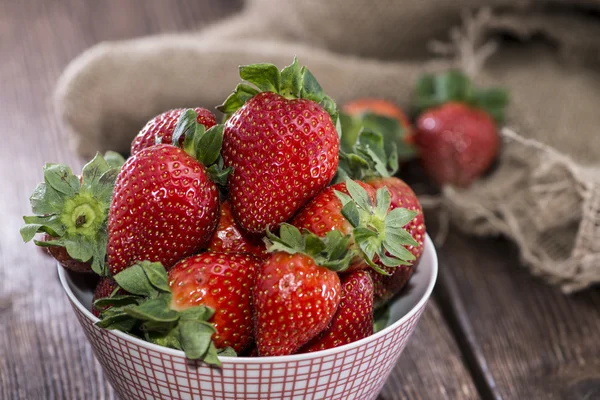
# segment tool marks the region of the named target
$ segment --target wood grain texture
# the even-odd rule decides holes
[[[454,232],[440,251],[440,278],[437,288],[437,299],[459,342],[483,397],[497,399],[600,399],[600,342],[597,337],[600,330],[600,287],[569,296],[533,277],[519,263],[516,247],[504,240],[473,239]]]
[[[114,0],[92,1],[66,0],[39,1],[33,0],[0,0],[0,133],[2,140],[0,147],[0,208],[3,222],[0,227],[0,399],[115,399],[114,393],[102,373],[60,287],[53,262],[30,244],[23,244],[18,232],[22,216],[29,213],[28,196],[42,177],[43,162],[61,162],[78,171],[84,163],[72,153],[66,144],[67,138],[53,112],[51,98],[55,81],[68,62],[86,48],[100,41],[129,38],[153,33],[191,29],[213,21],[228,14],[240,6],[240,1],[158,0]],[[393,373],[380,396],[380,400],[415,399],[471,399],[479,397],[462,360],[458,348],[435,303],[431,302]]]

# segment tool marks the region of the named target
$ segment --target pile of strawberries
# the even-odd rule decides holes
[[[218,109],[225,115],[224,124],[217,124],[214,114],[203,108],[171,110],[150,120],[135,138],[127,161],[115,153],[97,154],[77,177],[66,165],[46,164],[43,181],[30,197],[34,216],[25,217],[21,233],[27,242],[38,233],[45,235],[34,243],[47,249],[64,267],[80,272],[93,272],[101,276],[95,292],[94,312],[100,319],[97,325],[109,329],[118,329],[160,345],[184,350],[188,357],[219,365],[218,354],[272,356],[321,350],[353,342],[373,333],[373,312],[401,290],[412,274],[422,253],[426,233],[421,206],[410,186],[395,176],[400,162],[417,154],[415,134],[404,114],[396,108],[391,114],[372,102],[349,104],[341,114],[309,70],[294,62],[280,71],[273,64],[257,64],[239,67],[243,81]]]

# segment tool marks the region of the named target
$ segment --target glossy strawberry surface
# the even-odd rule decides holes
[[[144,149],[126,161],[117,178],[108,219],[108,261],[110,270],[113,275],[136,262],[144,260],[161,262],[167,269],[180,260],[199,251],[207,246],[218,220],[219,210],[219,194],[216,186],[209,178],[203,165],[179,148],[171,145],[162,144]]]
[[[233,217],[229,200],[225,200],[220,207],[220,215],[217,227],[212,237],[208,246],[208,250],[218,252],[249,253],[256,256],[263,260],[267,255],[265,244],[260,236],[248,234],[241,229]]]
[[[373,322],[373,301],[374,295],[373,282],[369,273],[363,270],[359,270],[344,274],[341,281],[342,294],[338,309],[332,320],[330,327],[302,348],[300,352],[310,352],[323,350],[354,342],[372,334],[374,329]]]
[[[203,305],[214,309],[215,313],[210,320],[218,332],[213,335],[213,340],[217,348],[231,347],[238,353],[246,349],[252,342],[252,290],[260,262],[256,257],[244,254],[206,252],[186,259],[175,265],[169,272],[169,283],[172,293],[172,308],[180,311],[193,306]]]
[[[421,163],[426,173],[439,185],[450,184],[462,187],[467,187],[490,167],[498,154],[500,147],[500,140],[494,121],[485,111],[459,103],[447,103],[439,107],[428,110],[419,116],[416,124],[418,132],[415,139],[420,153]]]
[[[276,251],[262,265],[258,275],[254,295],[254,322],[257,348],[260,356],[271,356],[293,354],[303,345],[327,328],[339,305],[341,293],[341,285],[337,273],[315,264],[312,258],[299,253],[292,255]]]
[[[149,121],[145,125],[134,139],[131,146],[131,155],[134,155],[145,148],[155,145],[157,137],[162,139],[162,143],[168,144],[172,144],[172,136],[179,118],[185,109],[181,108],[167,111],[155,117]],[[198,115],[197,122],[205,126],[207,130],[216,124],[215,116],[209,110],[199,107],[193,109]],[[179,140],[182,145],[184,137]]]
[[[232,115],[225,125],[222,155],[226,166],[235,168],[229,178],[229,194],[234,214],[241,227],[250,233],[262,233],[268,225],[272,228],[289,219],[301,207],[328,184],[335,174],[338,165],[339,137],[329,114],[320,106],[312,101],[304,99],[288,100],[277,93],[263,92],[256,95]]]

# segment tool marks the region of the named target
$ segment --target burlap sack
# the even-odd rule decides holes
[[[600,18],[585,11],[600,10],[599,0],[512,1],[508,0],[410,0],[400,1],[336,0],[330,1],[250,0],[239,14],[198,32],[157,36],[96,45],[74,60],[61,77],[56,90],[56,107],[71,135],[75,148],[84,156],[109,149],[127,151],[132,138],[148,118],[172,107],[203,105],[211,108],[220,103],[238,82],[237,65],[269,61],[281,67],[290,63],[294,55],[316,75],[329,95],[341,103],[356,97],[379,96],[407,105],[417,76],[427,70],[440,70],[456,64],[471,74],[482,84],[500,84],[509,88],[512,100],[506,128],[503,133],[505,143],[498,170],[464,192],[448,187],[443,189],[443,204],[462,229],[477,235],[506,235],[518,244],[525,265],[570,292],[600,281],[600,135],[596,134],[600,121],[600,76],[592,69],[600,64]],[[461,12],[483,6],[490,7],[463,21],[463,27],[447,35],[453,26],[461,25]],[[431,50],[445,58],[431,59]],[[435,38],[449,43],[432,42]],[[495,38],[499,45],[489,44]]]

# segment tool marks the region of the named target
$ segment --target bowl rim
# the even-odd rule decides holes
[[[308,353],[304,353],[281,356],[249,357],[240,357],[218,356],[224,366],[229,363],[234,364],[286,363],[289,362],[301,361],[330,356],[356,348],[373,341],[380,337],[385,335],[390,331],[402,325],[411,318],[423,307],[430,297],[436,282],[438,273],[438,259],[435,247],[430,237],[426,233],[425,242],[425,249],[430,249],[432,258],[431,275],[424,293],[415,305],[404,315],[392,324],[381,330],[369,336],[354,342],[328,349]],[[113,334],[122,339],[133,343],[146,349],[177,357],[186,358],[184,352],[181,350],[172,349],[145,341],[118,330],[106,330],[108,333]],[[90,312],[77,298],[71,289],[66,277],[67,271],[57,263],[58,273],[61,284],[69,299],[86,318],[94,325],[100,320]]]

